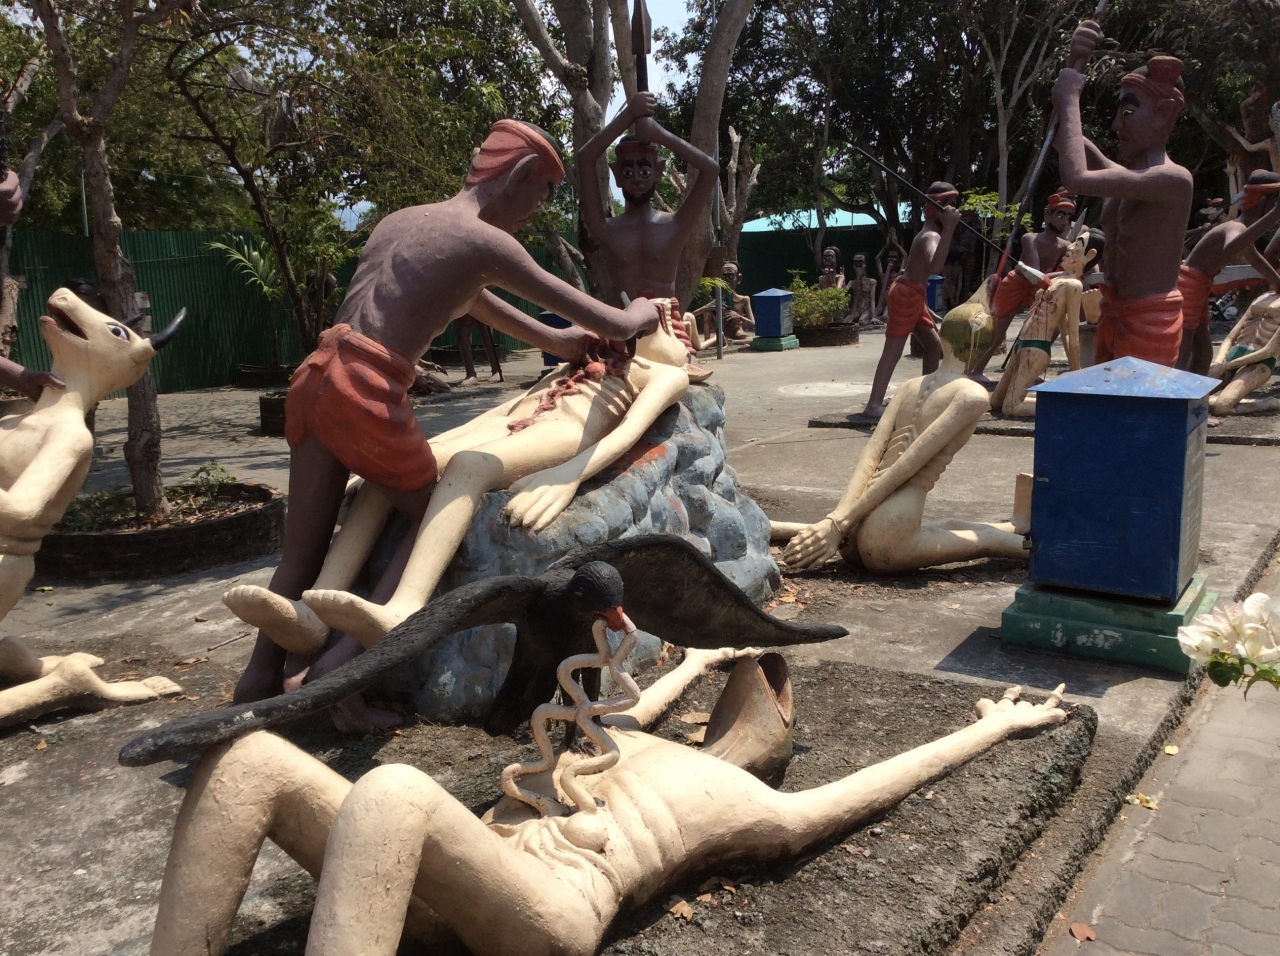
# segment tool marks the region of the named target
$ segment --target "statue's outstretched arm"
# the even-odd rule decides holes
[[[44,521],[51,525],[59,517],[45,514],[52,503],[67,487],[92,452],[92,438],[88,431],[83,429],[78,432],[69,430],[47,436],[40,449],[8,491],[0,489],[0,534],[31,538],[32,527]]]
[[[573,158],[582,215],[588,231],[597,241],[603,243],[606,235],[606,222],[597,173],[597,161],[612,142],[636,122],[639,117],[653,115],[653,94],[642,93],[632,97],[617,114],[583,145]]]
[[[624,712],[605,716],[600,721],[607,726],[639,730],[647,729],[659,720],[679,698],[692,682],[718,663],[744,657],[757,657],[762,652],[757,648],[724,648],[712,650],[690,648],[685,650],[682,662],[641,693],[640,701]]]
[[[563,464],[521,478],[510,486],[513,496],[506,507],[513,525],[522,525],[536,531],[545,528],[568,506],[581,483],[593,477],[616,460],[639,440],[660,414],[683,396],[688,386],[688,376],[683,370],[663,365],[652,365],[647,381],[619,424],[600,440]]]

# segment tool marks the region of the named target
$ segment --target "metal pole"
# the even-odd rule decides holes
[[[85,172],[82,165],[80,181],[80,190],[82,203],[83,233],[86,238],[90,237],[89,220],[87,210],[87,205],[85,179]]]

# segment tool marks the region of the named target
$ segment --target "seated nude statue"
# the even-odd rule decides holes
[[[730,294],[726,295],[722,304],[723,329],[727,338],[737,342],[749,342],[755,329],[755,322],[750,298],[736,291],[742,277],[737,262],[726,261],[722,269],[722,279],[730,288]],[[716,346],[716,303],[714,295],[711,300],[692,312],[685,314],[685,327],[694,348],[698,350]]]
[[[59,521],[85,481],[92,460],[93,438],[85,424],[85,413],[108,394],[133,384],[144,374],[153,355],[171,339],[181,318],[149,339],[89,306],[67,289],[58,289],[47,299],[48,314],[40,319],[41,334],[53,358],[52,372],[63,384],[63,388],[45,388],[32,410],[0,419],[0,620],[17,604],[35,571],[34,555],[46,534]],[[88,654],[38,658],[15,637],[0,638],[0,681],[16,685],[0,691],[0,727],[22,722],[63,707],[90,709],[154,699],[164,694],[181,693],[181,688],[164,677],[108,685],[92,671],[104,661]]]
[[[1088,231],[1081,236],[1069,245],[1061,260],[1061,272],[1045,278],[1037,291],[1027,318],[1020,331],[1013,356],[990,399],[991,407],[1010,417],[1034,417],[1036,404],[1035,396],[1027,391],[1048,372],[1052,342],[1056,334],[1062,334],[1070,371],[1080,370],[1079,321],[1083,288],[1081,280],[1085,268],[1097,253],[1088,249]]]
[[[856,556],[869,571],[890,573],[991,556],[1024,559],[1023,538],[1011,524],[985,524],[957,520],[921,521],[926,498],[954,456],[965,445],[990,403],[985,388],[965,376],[966,364],[990,345],[991,324],[973,316],[967,303],[948,312],[941,326],[942,358],[938,370],[900,385],[857,463],[851,482],[835,510],[812,525],[773,523],[773,540],[789,540],[782,558],[793,569],[814,568],[841,554],[850,560]]]
[[[440,478],[416,533],[407,537],[407,563],[393,563],[370,601],[348,592],[382,528],[390,508],[386,499],[368,483],[358,491],[313,588],[294,601],[259,587],[237,587],[224,600],[243,618],[297,652],[313,652],[324,646],[331,626],[345,635],[311,670],[318,677],[373,643],[428,602],[462,541],[486,492],[507,488],[515,492],[507,507],[513,525],[536,532],[548,526],[571,502],[581,483],[596,475],[632,447],[663,411],[680,400],[689,385],[685,348],[672,331],[671,300],[656,299],[662,318],[657,331],[638,340],[634,359],[616,355],[580,368],[561,366],[523,395],[433,439],[432,448],[441,468]]]
[[[321,762],[265,730],[206,751],[185,794],[164,874],[151,952],[157,956],[217,956],[223,952],[264,838],[269,838],[320,881],[306,949],[310,956],[393,956],[406,932],[433,952],[466,950],[476,956],[594,954],[618,913],[662,894],[674,881],[731,864],[782,862],[798,858],[889,810],[919,787],[936,780],[1011,737],[1031,735],[1065,721],[1060,686],[1039,706],[1022,701],[1014,687],[998,702],[979,700],[976,723],[822,787],[795,793],[779,793],[734,763],[644,732],[711,663],[738,655],[735,651],[688,651],[683,663],[650,687],[629,710],[593,719],[588,715],[614,711],[613,701],[582,701],[577,723],[591,723],[599,754],[560,749],[540,768],[515,765],[502,774],[506,796],[480,819],[424,772],[401,764],[382,765],[352,784]],[[568,719],[573,707],[548,705],[561,713],[544,715]]]
[[[1240,405],[1246,396],[1267,384],[1276,367],[1277,358],[1280,354],[1280,294],[1269,292],[1256,298],[1220,346],[1209,375],[1223,380],[1226,384],[1221,390],[1211,395],[1209,401],[1211,414],[1219,416],[1274,411],[1280,402],[1273,398],[1256,400]]]

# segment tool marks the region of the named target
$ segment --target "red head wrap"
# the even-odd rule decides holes
[[[927,198],[941,207],[953,202],[959,197],[958,191],[948,183],[939,183],[932,184],[926,192]]]
[[[1076,204],[1073,198],[1069,194],[1063,193],[1055,193],[1050,196],[1048,200],[1047,206],[1050,211],[1055,211],[1059,209],[1066,209],[1074,213],[1076,209]]]
[[[496,122],[472,160],[466,183],[470,185],[496,180],[507,173],[529,154],[539,156],[543,170],[554,179],[557,185],[563,180],[565,170],[557,151],[550,141],[533,126],[510,119],[503,119]]]
[[[1174,115],[1169,122],[1170,130],[1185,102],[1184,93],[1176,86],[1183,70],[1183,64],[1180,59],[1170,56],[1153,56],[1148,62],[1145,73],[1135,71],[1127,74],[1121,80],[1121,86],[1135,86],[1157,100],[1172,100],[1175,105]]]
[[[1250,211],[1263,203],[1267,197],[1274,195],[1280,195],[1280,181],[1273,182],[1253,183],[1246,184],[1243,189],[1243,198],[1241,204],[1241,211]]]

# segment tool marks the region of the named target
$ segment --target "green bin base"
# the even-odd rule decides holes
[[[781,337],[757,336],[750,341],[750,349],[760,351],[781,351],[799,348],[799,342],[795,334]]]
[[[1177,638],[1178,627],[1186,625],[1198,614],[1211,611],[1218,595],[1207,588],[1207,575],[1199,573],[1195,574],[1174,607],[1114,597],[1059,590],[1028,583],[1018,588],[1014,603],[1002,613],[1001,640],[1005,643],[1064,653],[1073,656],[1150,666],[1186,675],[1194,666],[1181,650]]]

